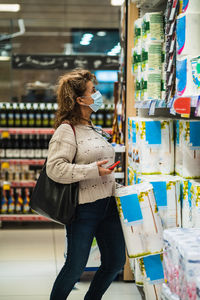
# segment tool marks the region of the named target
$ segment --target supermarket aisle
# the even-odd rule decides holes
[[[49,293],[56,275],[59,271],[64,260],[63,256],[64,246],[64,237],[65,233],[63,228],[52,223],[47,224],[27,224],[5,225],[0,231],[0,300],[49,300]],[[137,300],[141,299],[136,287],[133,283],[119,282],[114,282],[103,298],[104,300],[115,299],[131,300],[132,299]],[[89,282],[85,281],[81,281],[73,291],[68,299],[71,300],[83,300],[83,296],[88,288]]]

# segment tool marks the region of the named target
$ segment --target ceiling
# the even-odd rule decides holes
[[[39,35],[55,35],[58,33],[62,35],[67,35],[70,28],[119,28],[119,6],[115,7],[110,5],[110,0],[55,0],[1,0],[2,3],[6,4],[19,3],[22,9],[16,13],[0,12],[0,32],[4,33],[9,24],[9,20],[13,20],[15,25],[17,24],[16,20],[20,18],[24,19],[26,30],[26,35],[32,36]]]

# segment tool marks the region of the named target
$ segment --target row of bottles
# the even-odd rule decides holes
[[[13,188],[8,185],[4,185],[0,190],[0,214],[28,214],[33,213],[33,212],[30,207],[30,199],[33,188],[28,187],[22,188]]]
[[[3,181],[18,182],[30,181],[33,182],[37,180],[39,176],[42,166],[39,164],[31,164],[23,163],[23,161],[16,161],[12,162],[4,161],[1,164],[0,181],[3,182]]]
[[[0,127],[19,127],[28,128],[26,127],[32,128],[36,127],[37,128],[50,128],[54,127],[55,113],[57,109],[57,104],[49,103],[0,103]],[[91,115],[91,118],[94,124],[99,126],[106,127],[112,127],[113,119],[113,105],[104,105],[98,112]]]
[[[0,103],[0,127],[40,127],[38,128],[45,127],[53,127],[54,125],[55,112],[57,108],[57,104],[47,103]]]
[[[49,142],[51,138],[51,135],[46,134],[40,135],[42,134],[11,134],[7,131],[3,131],[1,135],[0,152],[0,158],[10,159],[8,158],[17,159],[42,159],[47,157],[47,153]]]

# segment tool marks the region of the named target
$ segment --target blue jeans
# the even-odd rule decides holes
[[[95,236],[101,253],[101,265],[95,274],[88,291],[85,296],[84,300],[100,300],[105,292],[124,265],[125,261],[125,244],[118,213],[114,197],[109,197],[90,203],[78,205],[75,220],[68,226],[66,226],[67,234],[67,243],[68,245],[66,262],[58,275],[56,279],[51,293],[50,300],[65,300],[71,291],[83,272],[87,263],[93,239]]]

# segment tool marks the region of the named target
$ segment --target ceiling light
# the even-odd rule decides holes
[[[8,56],[0,56],[0,61],[10,61],[10,57]]]
[[[20,5],[18,4],[0,4],[0,12],[18,12],[20,9]]]
[[[124,0],[111,0],[111,5],[114,6],[121,6],[123,4]]]
[[[102,37],[106,35],[106,32],[104,31],[100,31],[96,33],[98,34],[97,35]]]

